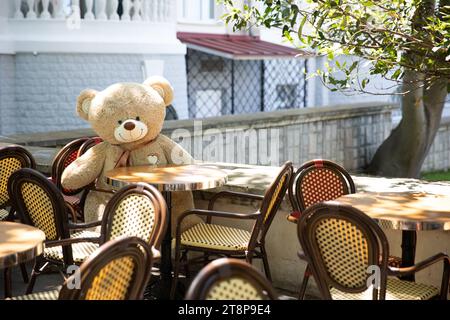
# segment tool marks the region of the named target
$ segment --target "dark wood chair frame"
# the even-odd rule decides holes
[[[112,261],[121,258],[128,257],[132,259],[135,266],[134,274],[128,289],[126,300],[139,300],[143,299],[144,290],[151,276],[151,269],[153,264],[152,251],[147,242],[137,237],[123,237],[106,242],[95,252],[80,266],[79,275],[81,276],[80,289],[70,289],[66,284],[73,283],[75,275],[73,275],[66,280],[59,294],[58,300],[84,300],[95,278],[101,271],[105,267]]]
[[[343,292],[350,293],[358,293],[368,290],[365,284],[356,288],[350,288],[340,283],[331,277],[326,268],[320,253],[315,234],[316,228],[321,221],[329,219],[345,220],[355,226],[363,235],[367,241],[369,256],[368,265],[377,265],[380,269],[380,288],[373,287],[372,296],[374,300],[385,300],[386,296],[387,282],[387,276],[394,276],[398,277],[413,274],[441,261],[444,265],[440,294],[436,298],[446,300],[449,288],[450,268],[450,261],[448,256],[442,253],[437,254],[410,267],[404,268],[392,268],[388,266],[389,250],[389,243],[384,233],[378,224],[372,219],[361,211],[353,207],[345,205],[320,203],[309,207],[302,215],[299,221],[297,230],[300,243],[308,258],[308,262],[312,267],[311,269],[322,296],[325,299],[332,299],[329,287],[333,287]]]
[[[95,188],[95,182],[83,188],[72,190],[68,190],[62,187],[61,178],[64,169],[71,163],[67,163],[67,159],[76,153],[76,157],[79,157],[102,140],[98,137],[83,137],[70,142],[63,147],[56,155],[52,163],[52,171],[51,178],[63,195],[65,200],[70,206],[70,213],[74,222],[75,222],[79,219],[84,220],[83,210],[87,195],[93,190],[110,193],[114,191]]]
[[[292,177],[288,191],[289,200],[294,211],[301,213],[307,209],[303,195],[300,191],[302,182],[305,176],[312,171],[325,168],[326,169],[333,172],[338,177],[342,184],[344,193],[342,194],[351,194],[356,192],[356,187],[349,173],[341,166],[329,160],[321,159],[316,159],[314,160],[308,161],[299,167],[295,172]],[[304,273],[299,293],[299,299],[302,300],[304,299],[309,279],[312,274],[308,265]],[[300,259],[305,260],[307,259],[303,254]]]
[[[275,291],[270,282],[257,270],[249,264],[241,260],[230,258],[221,258],[210,263],[202,269],[194,279],[191,284],[186,295],[186,300],[205,300],[211,287],[218,281],[220,281],[232,278],[239,278],[244,279],[250,283],[255,288],[257,288],[261,296],[267,298],[267,300],[274,300],[278,299],[278,295]]]
[[[100,143],[103,141],[101,138],[96,136],[97,137],[92,137],[87,140],[79,147],[77,156],[79,157],[85,153],[91,148]]]
[[[314,170],[325,168],[335,173],[339,178],[342,183],[344,192],[343,195],[348,194],[352,194],[356,192],[356,187],[349,173],[341,166],[329,160],[319,159],[312,160],[305,163],[300,167],[296,171],[292,178],[289,189],[289,198],[293,209],[301,213],[302,212],[307,209],[302,193],[299,191],[304,177],[309,173]],[[300,300],[304,299],[309,279],[312,275],[312,273],[308,265],[304,273],[302,283],[299,292],[299,298]],[[400,266],[401,262],[401,258],[393,256],[390,256],[387,263],[391,266]],[[303,255],[298,256],[303,260],[307,261],[306,257]]]
[[[25,168],[17,171],[12,174],[8,181],[8,192],[11,198],[13,207],[14,207],[22,223],[34,226],[31,216],[26,207],[21,190],[21,186],[25,183],[30,183],[36,185],[46,193],[49,198],[52,205],[52,215],[56,230],[56,237],[53,239],[45,239],[45,247],[62,246],[63,256],[63,263],[45,258],[43,256],[37,257],[33,269],[29,283],[26,292],[27,294],[31,293],[37,276],[43,272],[49,264],[65,267],[74,264],[71,245],[75,243],[90,241],[95,242],[98,240],[91,238],[70,238],[70,230],[75,230],[91,228],[97,226],[100,222],[77,224],[69,222],[67,213],[70,209],[68,204],[64,200],[62,193],[57,189],[56,185],[49,181],[47,177],[33,169]]]
[[[43,272],[49,264],[60,266],[60,273],[65,277],[65,268],[70,265],[74,264],[71,245],[76,243],[85,242],[91,242],[101,245],[110,240],[111,225],[113,220],[115,209],[122,199],[130,194],[141,194],[149,197],[154,205],[155,216],[154,227],[154,231],[148,244],[156,248],[159,248],[164,234],[167,227],[166,206],[165,202],[160,192],[155,188],[147,184],[140,183],[127,186],[115,193],[106,206],[102,220],[96,221],[89,223],[73,223],[68,221],[66,212],[68,205],[64,200],[60,191],[43,174],[31,169],[22,169],[17,171],[10,177],[8,185],[8,191],[12,197],[14,205],[21,217],[22,222],[29,225],[33,225],[32,220],[26,208],[20,189],[23,183],[28,182],[36,184],[45,191],[52,203],[53,209],[53,218],[55,222],[57,234],[56,239],[48,239],[44,242],[46,247],[62,246],[63,256],[63,264],[59,261],[46,258],[42,255],[36,259],[32,274],[26,293],[31,293],[37,276]],[[101,226],[101,231],[98,238],[89,237],[70,238],[70,231],[77,231],[90,228]]]
[[[36,168],[36,163],[34,158],[29,151],[24,148],[20,146],[8,146],[0,149],[0,160],[11,158],[15,158],[21,162],[21,168]],[[11,268],[4,268],[4,283],[5,297],[11,297],[12,287]],[[15,211],[11,205],[11,201],[8,195],[8,200],[0,204],[0,209],[5,209],[9,208],[8,215],[5,220],[8,221],[14,221],[15,217]],[[21,274],[24,282],[27,283],[29,279],[25,264],[20,264]]]
[[[167,208],[166,203],[161,193],[154,187],[145,183],[138,183],[125,186],[115,193],[106,206],[101,223],[101,231],[98,241],[101,245],[111,239],[111,228],[113,221],[115,212],[117,207],[121,202],[125,198],[131,194],[136,194],[143,195],[150,199],[154,206],[154,231],[151,235],[150,239],[147,243],[154,248],[159,250],[162,241],[167,228]]]
[[[70,142],[60,149],[53,160],[52,164],[52,168],[51,177],[58,189],[62,191],[63,195],[72,196],[80,193],[83,189],[68,190],[63,188],[61,182],[61,177],[64,170],[68,164],[66,163],[69,158],[75,154],[76,157],[78,157],[80,147],[91,138],[84,137],[74,140]]]
[[[341,166],[329,160],[321,159],[315,159],[307,162],[300,166],[293,175],[288,192],[289,198],[294,210],[301,212],[307,209],[304,199],[303,195],[299,192],[304,177],[312,171],[319,169],[326,169],[331,171],[337,175],[343,184],[344,194],[352,194],[356,192],[356,188],[352,178],[348,172]]]
[[[22,168],[29,168],[36,169],[36,163],[34,158],[29,151],[22,147],[18,146],[9,146],[0,149],[0,160],[10,158],[14,158],[20,161]],[[0,203],[0,209],[5,209],[11,206],[11,202],[8,195],[8,199],[5,203]],[[14,221],[14,210],[9,210],[9,214],[6,220],[9,221]],[[7,190],[4,191],[7,192]]]
[[[271,282],[271,275],[265,245],[265,238],[273,219],[281,204],[286,194],[293,171],[292,163],[288,161],[282,167],[278,175],[266,191],[264,196],[230,191],[223,191],[215,194],[210,200],[207,210],[196,209],[187,211],[180,215],[177,221],[174,272],[174,278],[172,282],[171,297],[174,297],[181,265],[184,262],[187,274],[189,274],[188,265],[199,262],[205,264],[209,262],[209,256],[224,256],[244,259],[250,264],[253,258],[258,258],[262,259],[266,276]],[[234,219],[245,219],[254,220],[254,222],[247,251],[239,250],[218,250],[182,245],[181,242],[181,225],[183,220],[188,216],[194,214],[205,217],[207,225],[212,222],[212,217],[218,217]],[[261,201],[261,205],[259,210],[253,213],[241,213],[218,211],[214,211],[214,206],[217,200],[223,198],[237,198]],[[205,256],[187,261],[187,255],[189,251],[203,252]],[[284,176],[284,181],[271,209],[270,204],[277,187]],[[268,212],[269,208],[272,211]]]

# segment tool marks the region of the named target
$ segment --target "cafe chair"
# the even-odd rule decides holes
[[[82,144],[78,150],[78,152],[77,156],[79,157],[85,153],[91,148],[100,143],[104,140],[99,137],[91,137]]]
[[[160,250],[162,241],[167,228],[167,205],[161,193],[154,187],[145,183],[137,183],[128,185],[117,191],[108,203],[103,214],[101,229],[99,237],[101,243],[123,236],[137,236],[144,240],[151,246],[154,260],[160,259]]]
[[[320,159],[316,159],[307,162],[298,168],[292,177],[288,191],[289,199],[294,211],[288,216],[288,221],[296,223],[300,217],[302,212],[312,205],[322,202],[336,199],[347,194],[352,194],[356,192],[356,187],[349,173],[341,166],[329,160]],[[312,274],[308,265],[307,265],[303,278],[299,292],[299,300],[304,299],[309,279]],[[401,258],[393,256],[389,257],[389,265],[393,267],[400,267],[401,263]],[[305,255],[301,255],[302,260],[306,260]]]
[[[315,159],[305,163],[296,170],[292,177],[288,191],[289,200],[294,210],[287,218],[292,222],[297,222],[301,214],[305,209],[314,204],[325,201],[334,200],[344,195],[355,193],[356,189],[354,182],[349,173],[341,166],[331,161],[322,159]]]
[[[174,297],[181,265],[195,262],[194,258],[188,262],[187,257],[188,252],[192,251],[204,253],[203,263],[207,261],[209,256],[225,256],[237,258],[244,258],[250,264],[253,258],[260,258],[263,262],[266,277],[271,281],[271,276],[265,246],[265,237],[273,219],[287,191],[289,181],[293,172],[292,162],[286,162],[275,179],[266,191],[264,196],[228,191],[218,192],[210,199],[208,210],[195,209],[183,213],[178,219],[176,229],[174,275],[174,279],[172,283],[171,296]],[[259,210],[253,213],[239,213],[218,211],[214,211],[214,203],[221,198],[237,198],[262,201]],[[234,219],[249,219],[254,221],[251,232],[247,230],[212,223],[212,217],[218,217]],[[181,233],[181,226],[184,218],[193,214],[206,217],[206,222],[198,224]]]
[[[7,189],[7,184],[8,180],[12,173],[19,169],[24,168],[35,168],[36,164],[34,158],[27,150],[22,147],[18,146],[9,146],[0,149],[0,221],[5,220],[11,221],[14,220],[14,212],[11,210],[7,210],[11,205],[10,200]]]
[[[19,214],[23,222],[41,229],[46,235],[44,254],[36,259],[31,278],[26,292],[31,294],[37,277],[51,264],[59,267],[61,274],[65,275],[64,271],[69,265],[82,263],[101,245],[109,240],[124,236],[138,236],[145,240],[156,252],[161,242],[162,235],[166,227],[166,206],[161,194],[152,186],[141,184],[127,186],[115,194],[105,208],[102,220],[89,223],[70,223],[66,213],[67,206],[60,191],[39,172],[29,169],[21,169],[13,174],[9,181],[8,189]],[[101,226],[100,233],[88,229]]]
[[[25,148],[18,146],[8,146],[0,149],[0,221],[13,221],[15,212],[11,207],[11,203],[7,188],[7,182],[12,173],[22,168],[35,168],[36,164],[34,158]],[[11,275],[11,269],[7,267],[4,271],[4,277],[5,295],[10,297],[12,284]],[[29,280],[25,264],[20,264],[21,272],[23,280],[26,284]]]
[[[10,300],[139,300],[143,299],[143,294],[146,284],[151,276],[151,267],[153,263],[152,254],[147,242],[137,237],[122,237],[107,242],[95,251],[80,267],[79,272],[75,273],[68,278],[60,289],[14,297]],[[76,276],[79,276],[79,288],[72,288],[77,281]]]
[[[442,253],[435,255],[408,268],[392,268],[388,266],[389,246],[387,238],[379,225],[367,215],[353,207],[330,203],[321,203],[308,208],[302,215],[298,223],[298,236],[314,277],[323,298],[329,300],[411,300],[446,299],[449,285],[450,267],[450,261],[448,256]],[[414,274],[436,263],[443,263],[442,285],[440,289],[433,286],[415,282],[401,280],[396,277]],[[373,281],[379,285],[372,285]]]
[[[203,268],[194,279],[191,284],[186,295],[186,300],[277,300],[278,296],[271,284],[261,273],[249,264],[241,260],[230,258],[222,258],[213,261]]]
[[[64,146],[56,155],[52,163],[51,179],[62,193],[65,201],[69,206],[71,216],[73,222],[77,222],[78,219],[83,220],[84,218],[83,212],[84,202],[88,193],[90,190],[91,186],[73,190],[62,187],[61,179],[63,171],[73,162],[90,148],[99,142],[98,138],[92,138],[84,137],[72,141]]]

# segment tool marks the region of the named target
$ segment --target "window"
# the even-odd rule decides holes
[[[178,16],[179,20],[187,21],[191,22],[204,21],[210,21],[215,19],[215,0],[178,0]]]
[[[276,86],[277,100],[277,109],[279,109],[292,108],[296,106],[296,99],[297,95],[296,93],[297,89],[297,85],[293,84],[279,84]]]

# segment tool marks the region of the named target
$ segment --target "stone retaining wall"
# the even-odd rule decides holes
[[[398,106],[382,103],[371,103],[318,108],[295,109],[251,114],[226,116],[196,120],[166,121],[162,132],[182,144],[198,160],[233,163],[242,163],[258,165],[279,165],[289,159],[297,166],[308,160],[315,158],[325,158],[335,161],[351,171],[357,172],[366,166],[379,146],[389,134],[392,128],[392,114]],[[96,135],[91,129],[75,130],[28,134],[19,134],[1,138],[0,141],[33,146],[60,146],[78,137]],[[450,166],[450,118],[444,118],[436,136],[435,141],[424,163],[423,171],[447,170]],[[247,141],[251,137],[251,144]]]
[[[442,119],[440,127],[436,135],[435,139],[427,157],[422,167],[422,172],[429,172],[433,171],[448,170],[450,167],[450,117]]]

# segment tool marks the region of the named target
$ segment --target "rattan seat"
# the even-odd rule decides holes
[[[213,224],[200,223],[185,231],[181,235],[181,244],[185,246],[190,246],[208,249],[221,250],[239,250],[243,251],[247,250],[251,236],[250,231],[225,226]]]
[[[66,214],[68,206],[64,199],[60,190],[42,174],[34,170],[28,169],[22,169],[15,172],[8,181],[8,191],[15,206],[20,214],[22,222],[36,227],[43,231],[46,237],[44,254],[37,258],[26,293],[31,293],[37,276],[43,272],[47,266],[52,264],[59,268],[64,273],[69,265],[82,263],[101,245],[112,239],[121,238],[125,236],[142,238],[152,247],[159,248],[166,226],[166,204],[160,192],[150,185],[144,184],[134,184],[127,186],[116,192],[107,204],[101,221],[80,224],[70,222]],[[100,226],[100,232],[95,232],[91,229]]]
[[[88,258],[99,246],[99,244],[91,242],[80,242],[72,244],[72,250],[73,260],[75,264],[80,264]],[[44,253],[44,257],[48,259],[63,262],[64,256],[62,246],[56,246],[54,247],[49,247],[45,248]],[[89,238],[98,239],[100,235],[98,232],[84,230],[72,234],[70,238],[72,239],[83,238]]]
[[[51,291],[34,293],[15,297],[10,300],[132,300],[143,299],[143,292],[151,276],[151,271],[153,263],[152,255],[150,246],[143,240],[137,237],[124,237],[108,241],[101,246],[88,258],[84,261],[80,267],[79,272],[72,275],[65,281],[62,287]],[[74,277],[79,277],[78,288],[72,287],[78,280]]]
[[[447,299],[450,275],[450,260],[447,254],[438,253],[409,267],[403,268],[393,268],[388,265],[389,257],[389,243],[383,230],[373,219],[356,208],[338,203],[328,202],[314,205],[308,208],[301,217],[297,226],[299,240],[319,289],[323,298],[327,300],[341,299],[348,300],[412,300]],[[402,280],[395,278],[409,276],[428,268],[439,263],[443,264],[442,280],[440,289],[428,284]]]
[[[8,218],[9,214],[9,212],[8,211],[4,209],[0,209],[0,221],[2,220],[6,220]]]
[[[58,300],[60,289],[56,289],[58,290],[45,291],[41,292],[37,292],[30,294],[13,297],[9,300]]]
[[[433,286],[402,280],[395,278],[388,278],[387,281],[386,296],[386,300],[428,300],[439,295],[439,289]],[[333,300],[372,300],[372,288],[360,293],[349,293],[340,291],[334,288],[333,287],[330,291]]]
[[[174,279],[172,283],[171,296],[174,297],[176,287],[181,266],[184,265],[186,274],[189,274],[188,265],[198,262],[205,264],[209,261],[211,257],[224,256],[244,259],[251,264],[253,258],[258,258],[262,260],[266,277],[271,281],[271,274],[265,246],[265,237],[274,217],[277,212],[286,193],[293,171],[292,162],[286,162],[281,168],[279,173],[266,191],[264,196],[238,192],[224,191],[215,194],[210,200],[207,211],[196,209],[184,212],[178,219],[176,226],[174,275]],[[262,201],[257,212],[249,213],[228,212],[213,210],[217,200],[225,198],[238,198],[253,201]],[[252,227],[251,231],[227,226],[212,222],[213,217],[218,217],[230,219],[246,219],[252,221]],[[206,221],[181,232],[182,221],[188,216],[194,214],[206,217]],[[188,254],[191,251],[203,252],[203,257],[188,260]]]

